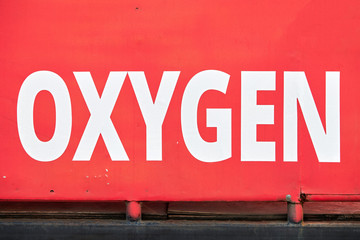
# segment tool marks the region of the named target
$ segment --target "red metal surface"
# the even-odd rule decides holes
[[[338,194],[339,198],[360,194],[359,181],[360,128],[359,83],[360,69],[358,65],[360,34],[358,28],[360,21],[357,1],[263,1],[259,4],[252,1],[82,1],[34,1],[28,2],[0,1],[0,75],[2,86],[0,90],[0,138],[0,199],[81,200],[112,200],[215,201],[224,200],[269,201],[284,200],[288,193],[296,203],[301,194]],[[153,101],[157,94],[163,71],[181,71],[162,126],[162,161],[146,161],[146,126],[131,83],[127,75],[111,115],[111,119],[130,161],[112,161],[103,138],[99,137],[90,161],[73,161],[74,156],[90,116],[89,111],[73,72],[90,71],[100,97],[110,71],[144,71]],[[17,114],[17,105],[20,88],[28,75],[41,70],[46,70],[58,74],[66,85],[71,99],[72,123],[70,139],[64,153],[53,161],[43,162],[34,159],[26,153],[19,138]],[[298,105],[298,162],[283,162],[284,71],[304,71],[321,120],[325,125],[325,71],[340,71],[340,163],[319,162],[303,116]],[[184,141],[181,123],[181,106],[185,89],[193,76],[204,70],[218,70],[230,75],[226,94],[216,91],[207,91],[201,98],[198,109],[198,126],[201,137],[210,142],[217,140],[216,129],[206,127],[206,108],[231,108],[231,157],[221,162],[201,162],[191,154]],[[276,71],[276,91],[258,91],[258,105],[274,105],[274,124],[257,125],[257,141],[275,141],[275,162],[249,162],[241,161],[241,106],[241,93],[242,71]],[[50,140],[54,134],[55,116],[54,100],[48,92],[42,91],[37,95],[34,110],[34,126],[37,137],[44,142]]]

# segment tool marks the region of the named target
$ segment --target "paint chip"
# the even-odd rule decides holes
[[[105,169],[106,172],[108,172],[108,169]]]
[[[7,176],[3,176],[4,180],[6,177]]]

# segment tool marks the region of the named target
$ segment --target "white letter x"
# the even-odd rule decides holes
[[[103,91],[101,98],[100,98],[93,81],[90,72],[74,72],[75,77],[82,93],[91,115],[74,156],[72,160],[83,161],[89,161],[90,159],[100,134],[102,135],[105,144],[112,160],[119,161],[127,161],[129,160],[124,148],[113,124],[110,118],[112,112],[122,86],[126,76],[127,72],[110,72],[110,73]]]

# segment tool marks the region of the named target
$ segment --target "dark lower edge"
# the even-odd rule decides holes
[[[180,239],[195,240],[206,239],[319,239],[360,239],[360,222],[309,222],[305,224],[289,224],[284,221],[258,221],[254,222],[240,221],[208,221],[199,220],[195,221],[181,220],[142,221],[137,223],[130,223],[124,220],[120,220],[102,219],[98,220],[92,219],[15,219],[8,218],[4,219],[0,219],[0,239],[102,239],[168,239],[175,240]]]

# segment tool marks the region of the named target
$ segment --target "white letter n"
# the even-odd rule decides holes
[[[304,72],[285,72],[284,75],[284,155],[284,161],[289,162],[297,162],[298,144],[297,123],[298,119],[297,112],[297,101],[298,101],[301,109],[312,141],[318,158],[319,162],[340,162],[340,72],[326,72],[326,133],[324,130],[313,98]]]

